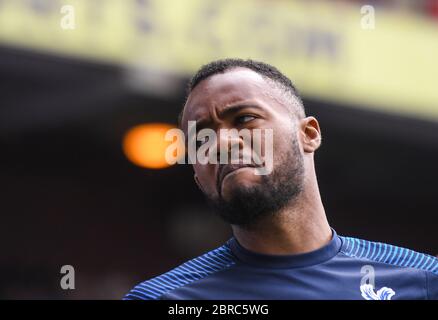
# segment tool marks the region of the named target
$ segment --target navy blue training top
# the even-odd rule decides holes
[[[252,252],[242,247],[234,237],[221,246],[187,262],[163,274],[138,284],[124,298],[125,300],[140,299],[176,299],[243,300],[264,299],[268,300],[303,299],[355,299],[378,300],[411,299],[431,299],[438,300],[438,259],[432,256],[387,244],[340,236],[333,230],[332,240],[325,246],[312,252],[295,255],[269,255]]]

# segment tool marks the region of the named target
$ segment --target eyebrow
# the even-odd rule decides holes
[[[225,117],[228,115],[236,113],[243,109],[252,108],[260,110],[264,110],[261,106],[254,104],[234,104],[236,105],[231,105],[224,108],[218,112],[218,117],[221,118]],[[204,119],[200,119],[202,120],[195,120],[196,122],[197,131],[201,130],[207,127],[209,127],[207,126],[213,122],[210,120]]]

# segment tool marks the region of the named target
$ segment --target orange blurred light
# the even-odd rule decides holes
[[[144,124],[133,127],[125,134],[123,141],[123,150],[127,158],[136,165],[147,168],[156,169],[161,169],[170,166],[165,159],[166,148],[173,142],[165,141],[165,136],[166,132],[175,127],[171,125],[162,123],[151,123],[149,124]]]

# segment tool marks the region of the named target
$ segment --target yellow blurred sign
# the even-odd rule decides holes
[[[330,1],[322,2],[312,1],[210,0],[25,0],[1,0],[0,5],[0,43],[120,64],[135,65],[182,74],[191,74],[202,64],[214,59],[226,57],[235,57],[259,59],[275,65],[293,80],[303,94],[320,98],[350,103],[438,120],[438,23],[401,13],[393,13],[377,7],[375,14],[375,29],[362,29],[361,24],[362,15],[359,6],[348,6]],[[74,29],[63,29],[61,21],[70,18],[66,4],[74,10]]]

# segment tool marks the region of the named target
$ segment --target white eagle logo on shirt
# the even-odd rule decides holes
[[[381,289],[376,292],[374,291],[374,287],[370,284],[364,284],[360,286],[360,288],[362,297],[367,300],[391,300],[391,298],[395,295],[395,291],[393,289],[386,287],[381,288]]]

